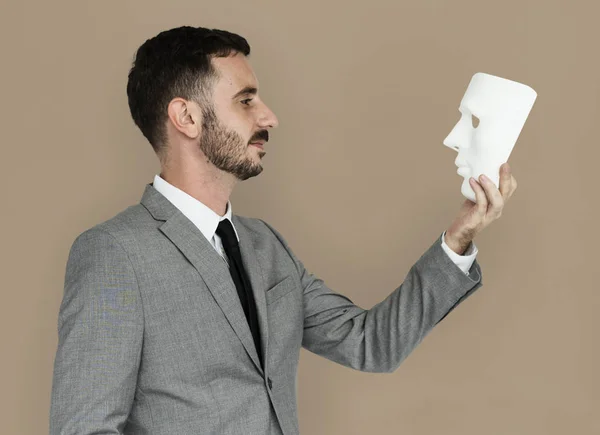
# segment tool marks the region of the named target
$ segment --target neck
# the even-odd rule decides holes
[[[191,168],[163,167],[160,174],[161,177],[168,182],[204,204],[220,216],[224,216],[227,210],[227,203],[229,199],[237,180],[234,176],[219,170],[213,166],[212,170],[207,168]]]

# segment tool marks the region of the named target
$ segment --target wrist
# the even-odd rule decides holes
[[[445,242],[451,250],[460,255],[464,255],[471,243],[471,238],[467,237],[463,235],[451,232],[451,230],[447,230],[445,236]]]

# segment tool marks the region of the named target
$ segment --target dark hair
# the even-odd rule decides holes
[[[218,72],[211,64],[211,57],[227,57],[238,52],[242,53],[247,57],[250,53],[250,47],[246,39],[236,34],[222,30],[198,27],[183,26],[161,32],[152,38],[145,41],[138,49],[128,76],[127,89],[128,102],[132,118],[159,157],[163,158],[166,151],[166,135],[165,122],[167,118],[167,106],[173,98],[178,97],[195,101],[207,110],[211,106],[213,87],[219,77]]]

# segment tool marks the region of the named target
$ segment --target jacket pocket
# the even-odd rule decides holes
[[[282,280],[278,283],[266,291],[266,303],[267,305],[271,304],[293,290],[294,288],[294,284],[291,276],[287,276]]]

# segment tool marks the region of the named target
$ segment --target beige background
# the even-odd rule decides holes
[[[300,426],[303,434],[600,434],[600,382],[598,253],[598,130],[600,111],[599,7],[590,1],[509,0],[497,1],[236,1],[98,1],[40,2],[2,2],[0,17],[2,164],[2,273],[0,433],[15,435],[47,433],[52,371],[57,342],[57,319],[68,251],[77,234],[138,202],[145,186],[159,170],[158,159],[129,116],[125,90],[128,69],[137,46],[160,31],[183,24],[226,29],[246,36],[253,50],[250,59],[260,83],[262,97],[279,117],[280,127],[271,132],[262,175],[239,184],[231,197],[234,213],[265,219],[281,231],[310,271],[366,309],[372,307],[400,285],[411,265],[453,220],[463,199],[453,161],[457,154],[440,143],[459,118],[458,105],[472,74],[481,71],[527,83],[539,96],[509,161],[520,185],[501,217],[476,238],[484,284],[480,291],[447,317],[393,374],[371,374],[354,371],[302,350],[298,377]]]

